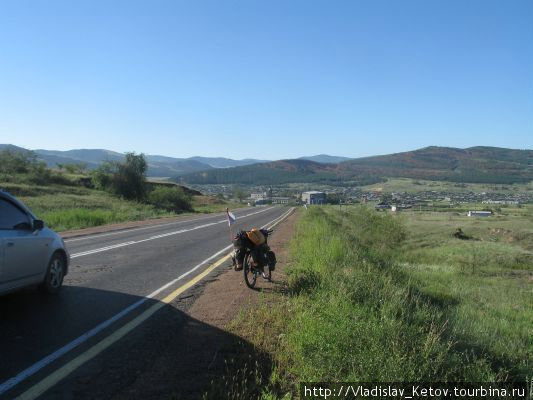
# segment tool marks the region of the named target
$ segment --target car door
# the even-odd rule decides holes
[[[0,197],[0,237],[2,238],[3,258],[3,265],[0,271],[0,290],[6,290],[38,282],[43,276],[48,263],[48,241],[40,235],[40,231],[33,231],[32,226],[32,218],[23,210],[13,203]]]
[[[2,290],[2,277],[4,266],[4,240],[2,235],[3,231],[1,229],[0,232],[0,293]]]

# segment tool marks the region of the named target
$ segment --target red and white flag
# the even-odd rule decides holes
[[[227,212],[228,224],[230,226],[235,222],[236,218],[234,214],[228,211],[230,210],[228,209],[225,211]]]

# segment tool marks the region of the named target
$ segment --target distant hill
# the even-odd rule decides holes
[[[34,151],[33,152],[37,157],[37,158],[46,163],[49,167],[53,167],[59,164],[71,164],[76,163],[78,164],[82,162],[78,160],[74,160],[71,158],[53,154],[53,152],[44,155],[38,154]],[[32,151],[21,147],[8,144],[0,144],[0,151],[6,150],[18,152],[27,153],[32,152]],[[87,166],[88,169],[92,169],[96,168],[98,164],[88,162],[84,162]]]
[[[185,159],[175,159],[175,161],[163,162],[150,161],[151,156],[147,156],[148,168],[147,176],[172,177],[197,171],[203,171],[208,170],[213,168],[206,164],[201,163],[193,160]]]
[[[103,161],[123,161],[124,155],[120,153],[103,149],[80,149],[64,151],[38,149],[33,151],[37,158],[43,161],[50,167],[55,167],[59,164],[85,164],[89,170],[97,168]],[[148,166],[147,176],[170,177],[174,177],[183,174],[200,171],[208,170],[214,168],[209,165],[190,159],[184,159],[161,156],[157,156],[146,155]],[[22,152],[29,152],[30,150],[20,147],[8,144],[0,144],[0,150],[8,150]]]
[[[251,184],[268,184],[320,182],[342,185],[354,185],[378,182],[387,177],[401,177],[417,179],[442,180],[457,182],[506,183],[533,181],[533,150],[520,150],[481,146],[464,149],[432,146],[417,150],[393,154],[351,159],[344,161],[344,157],[320,155],[291,160],[270,161],[266,162],[254,159],[234,160],[226,158],[206,157],[177,158],[158,155],[146,155],[148,166],[148,176],[182,177],[175,180],[197,184],[226,184],[230,183]],[[37,156],[52,167],[58,164],[77,163],[85,163],[89,169],[95,168],[105,160],[116,161],[123,159],[123,154],[103,149],[81,149],[65,151],[43,150],[39,149],[34,151]],[[9,144],[0,145],[0,150],[25,151],[29,150]]]
[[[63,151],[43,150],[39,149],[34,151],[38,158],[45,162],[51,168],[55,167],[59,164],[85,164],[88,170],[96,169],[104,160],[114,161],[121,160],[120,153],[113,153],[117,156],[112,156],[111,152],[104,150],[85,150],[81,149],[79,150]]]
[[[120,153],[103,149],[77,149],[65,151],[49,150],[37,149],[33,151],[42,157],[51,156],[55,156],[72,159],[77,161],[100,164],[103,161],[120,161],[123,159],[124,155]]]
[[[0,144],[0,151],[4,151],[23,152],[28,152],[30,151],[26,149],[21,147],[10,144]]]
[[[309,182],[318,182],[336,184],[345,184],[348,178],[352,183],[361,185],[375,183],[381,181],[381,178],[364,174],[357,176],[352,176],[346,175],[338,170],[338,164],[325,164],[307,160],[297,159],[291,160],[283,160],[259,164],[223,169],[218,169],[185,175],[176,179],[179,181],[187,183],[202,184],[255,184],[259,185]]]
[[[89,169],[97,168],[103,161],[123,161],[124,155],[120,153],[103,149],[80,149],[64,151],[46,150],[38,149],[34,152],[51,167],[55,166],[59,163],[85,163]],[[146,160],[148,164],[147,176],[159,176],[174,177],[183,174],[211,169],[211,166],[193,160],[159,156],[146,155]]]
[[[283,160],[278,161],[221,169],[214,169],[207,171],[185,175],[182,177],[185,182],[200,184],[239,183],[242,184],[260,184],[302,182],[324,181],[336,179],[333,166],[318,163],[306,160]]]
[[[241,166],[254,164],[261,163],[269,162],[268,160],[248,159],[236,160],[227,158],[219,157],[207,157],[195,156],[188,159],[194,160],[210,166],[214,168],[224,168]]]
[[[265,160],[247,159],[240,160],[218,157],[202,157],[178,158],[159,155],[146,155],[146,159],[149,165],[148,172],[148,176],[166,176],[171,177],[188,173],[207,170],[214,168],[225,168],[265,162]],[[65,163],[64,156],[75,161],[73,162],[83,162],[87,163],[89,168],[95,168],[102,162],[106,160],[113,161],[118,161],[123,159],[123,154],[103,149],[82,149],[65,151],[43,150],[39,149],[34,151],[51,166],[56,165],[56,161],[61,162]],[[56,157],[60,157],[64,161],[59,161]]]
[[[339,164],[339,169],[353,174],[370,173],[382,176],[415,178],[417,179],[444,180],[458,182],[500,183],[527,182],[533,180],[533,150],[519,150],[479,146],[464,149],[432,146],[423,149],[395,154],[362,158],[352,160]]]
[[[442,180],[457,182],[475,182],[500,183],[527,182],[533,180],[533,150],[518,150],[490,147],[475,147],[464,149],[432,146],[418,150],[387,155],[359,158],[335,164],[322,164],[305,160],[285,160],[221,170],[213,170],[185,175],[181,178],[183,182],[199,184],[229,183],[252,184],[273,184],[295,182],[318,182],[342,184],[365,184],[379,181],[386,177],[403,177],[417,179]]]
[[[303,160],[307,160],[317,162],[319,163],[334,164],[349,160],[352,158],[337,156],[333,156],[325,154],[318,154],[320,155],[301,157],[297,159]]]

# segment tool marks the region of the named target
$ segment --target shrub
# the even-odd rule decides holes
[[[106,162],[94,171],[93,176],[94,181],[97,188],[106,190],[111,192],[126,199],[140,201],[146,200],[146,175],[147,164],[143,154],[137,155],[133,153],[126,153],[124,162]]]
[[[190,196],[186,194],[182,188],[178,187],[158,187],[149,193],[148,198],[148,202],[156,207],[169,211],[175,212],[192,211],[192,205]]]
[[[54,184],[73,185],[73,182],[60,173],[49,169],[44,162],[38,160],[35,154],[30,151],[18,151],[9,149],[0,152],[0,180],[4,182],[26,182],[39,185]]]

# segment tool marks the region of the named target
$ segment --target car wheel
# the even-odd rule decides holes
[[[63,256],[59,253],[55,253],[52,257],[49,264],[42,286],[45,292],[52,294],[57,293],[60,289],[62,285],[65,272],[65,260]]]

